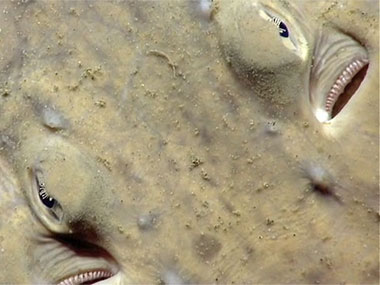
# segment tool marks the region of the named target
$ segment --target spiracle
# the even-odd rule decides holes
[[[331,112],[334,105],[339,97],[344,91],[345,87],[349,84],[356,74],[367,64],[368,64],[368,60],[366,59],[356,59],[345,68],[342,73],[337,79],[330,90],[326,98],[325,110],[330,113]]]
[[[309,96],[312,107],[317,120],[322,123],[331,123],[334,118],[342,111],[354,95],[360,95],[357,91],[363,81],[364,81],[369,64],[369,59],[367,51],[365,47],[351,36],[331,28],[320,28],[313,53],[310,76],[310,82],[309,86],[310,90]]]

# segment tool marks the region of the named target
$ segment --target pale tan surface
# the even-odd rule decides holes
[[[216,1],[211,21],[200,17],[193,2],[176,1],[94,2],[2,2],[0,22],[0,86],[10,94],[0,96],[0,153],[3,158],[0,188],[0,283],[52,282],[60,272],[39,256],[43,246],[35,241],[47,232],[27,204],[30,187],[26,169],[40,160],[46,172],[48,192],[62,204],[68,227],[79,222],[91,225],[101,238],[97,241],[89,240],[106,249],[118,262],[126,278],[120,283],[160,283],[172,273],[183,283],[377,283],[379,278],[378,207],[378,10],[365,1],[341,6],[322,0],[319,5],[303,3],[299,5],[312,29],[319,25],[332,24],[360,39],[369,51],[370,63],[367,79],[355,101],[331,125],[320,125],[306,105],[307,75],[311,57],[286,67],[276,67],[276,54],[267,56],[274,62],[259,62],[271,71],[270,76],[259,76],[258,85],[249,85],[225,60],[225,45],[230,31],[223,28],[241,20],[238,13],[230,13],[229,5],[239,7],[236,1]],[[304,165],[323,168],[329,174],[340,201],[311,192]],[[63,117],[62,130],[47,127],[42,114],[47,107],[58,111]],[[156,222],[151,230],[141,230],[135,220],[151,211],[156,216]],[[251,57],[257,62],[254,43],[250,48],[244,35],[235,39],[244,52],[238,57]],[[258,50],[272,43],[268,41],[256,44]]]

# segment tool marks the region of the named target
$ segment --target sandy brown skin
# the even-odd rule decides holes
[[[252,26],[258,22],[249,17],[250,8],[239,1],[214,1],[210,20],[199,14],[196,2],[174,1],[82,2],[46,2],[32,1],[0,2],[4,17],[0,17],[0,153],[1,157],[0,198],[0,283],[55,283],[78,272],[69,266],[76,264],[81,271],[102,268],[118,269],[114,284],[143,283],[173,284],[178,283],[379,283],[378,224],[379,220],[378,133],[378,9],[369,1],[349,1],[336,4],[321,1],[318,5],[293,2],[291,10],[284,10],[287,2],[266,2],[269,6],[289,14],[300,12],[308,23],[302,26],[308,33],[305,39],[309,45],[304,59],[290,56],[281,57],[282,49],[267,48],[279,44],[278,39],[267,35],[276,29],[271,25],[265,26],[267,32],[255,35]],[[330,124],[322,124],[315,117],[308,101],[310,67],[316,35],[321,27],[351,35],[367,49],[370,63],[365,80],[357,93]],[[62,206],[63,216],[58,223],[36,198],[34,172],[42,172],[47,191]],[[89,243],[91,248],[70,258],[48,253],[67,250],[68,240]],[[245,73],[253,66],[258,75],[253,77]],[[264,41],[250,44],[249,39],[261,36]],[[240,37],[231,27],[236,23],[240,24]],[[83,265],[87,257],[90,265]]]

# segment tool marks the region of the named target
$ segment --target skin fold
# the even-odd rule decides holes
[[[25,284],[56,284],[72,275],[95,270],[105,270],[116,275],[103,284],[180,284],[285,283],[296,284],[356,283],[377,284],[379,280],[378,224],[379,220],[379,128],[378,3],[373,1],[255,1],[214,0],[213,4],[197,1],[0,1],[0,40],[0,283]],[[335,118],[324,123],[317,120],[314,106],[310,99],[312,64],[323,55],[316,53],[316,47],[323,35],[330,39],[345,35],[366,50],[369,63],[367,73],[358,90]],[[281,37],[272,17],[280,18],[289,30],[289,38]],[[39,197],[42,188],[57,203],[48,209]],[[326,48],[335,44],[332,40],[325,40]]]

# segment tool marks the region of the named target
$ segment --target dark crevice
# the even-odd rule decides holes
[[[343,108],[348,102],[355,93],[364,79],[368,68],[368,64],[367,64],[353,77],[350,83],[345,87],[344,91],[338,98],[333,107],[331,115],[331,118],[334,118]]]
[[[335,192],[332,186],[324,183],[313,182],[311,183],[310,183],[312,191],[319,195],[326,198],[330,197],[337,201],[338,202],[342,202],[340,198]]]
[[[99,282],[103,280],[109,279],[109,277],[102,277],[104,278],[99,278],[91,280],[81,283],[81,284],[85,285],[83,284],[93,284],[97,282]]]
[[[73,251],[76,255],[84,257],[88,256],[91,257],[103,257],[106,259],[110,260],[114,260],[114,259],[106,250],[99,246],[89,242],[82,240],[79,236],[73,235],[75,236],[69,235],[59,235],[54,237],[57,241],[61,243],[66,247]]]

